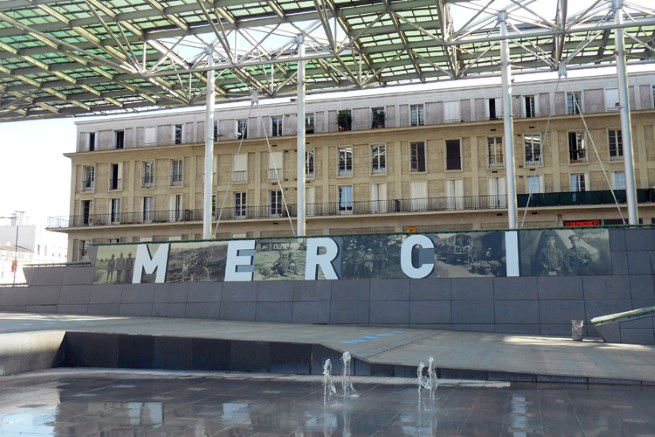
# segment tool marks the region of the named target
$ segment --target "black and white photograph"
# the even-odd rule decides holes
[[[254,268],[253,280],[303,280],[305,272],[306,239],[295,239],[285,238],[283,239],[274,239],[258,240],[256,244],[255,269]]]
[[[506,276],[506,259],[504,243],[504,233],[496,231],[490,232],[452,233],[435,234],[435,250],[437,257],[436,269],[438,277],[449,278],[474,277],[501,277]]]
[[[227,256],[227,242],[207,241],[209,242],[196,242],[176,243],[170,244],[168,266],[166,277],[166,282],[215,282],[224,280],[226,260]]]
[[[104,245],[98,246],[98,249],[95,264],[95,273],[94,284],[131,283],[134,266],[134,260],[136,252],[136,245]]]
[[[520,270],[521,276],[577,276],[611,274],[611,263],[609,245],[609,234],[607,229],[559,229],[555,230],[543,230],[525,231],[521,233],[519,242],[520,250]]]
[[[406,276],[402,271],[400,259],[401,248],[405,235],[363,235],[359,236],[347,236],[341,237],[341,270],[340,279],[365,279],[369,278],[384,279],[405,278]]]

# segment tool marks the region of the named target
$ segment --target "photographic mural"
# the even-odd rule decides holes
[[[521,276],[556,276],[569,275],[574,276],[597,275],[606,275],[612,273],[609,242],[609,231],[605,229],[584,228],[586,229],[577,229],[539,230],[521,232],[519,240],[520,266]]]
[[[397,279],[492,277],[517,276],[602,275],[611,274],[611,265],[608,229],[579,228],[574,229],[536,230],[519,231],[518,243],[514,232],[493,231],[428,234],[392,234],[297,238],[247,239],[223,241],[200,241],[102,245],[97,248],[94,284],[292,280]]]

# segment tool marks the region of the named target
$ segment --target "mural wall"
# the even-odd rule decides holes
[[[507,239],[504,231],[421,234],[389,234],[330,237],[258,239],[242,240],[100,245],[97,252],[94,284],[120,283],[150,283],[299,280],[378,279],[496,277],[517,276],[516,271],[521,276],[599,275],[611,273],[608,229],[557,229],[519,231],[518,244],[510,243],[516,239]]]

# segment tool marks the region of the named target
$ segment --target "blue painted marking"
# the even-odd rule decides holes
[[[392,332],[381,333],[369,336],[366,336],[358,338],[345,340],[342,341],[343,344],[356,344],[385,337],[402,334],[402,331],[390,331]]]

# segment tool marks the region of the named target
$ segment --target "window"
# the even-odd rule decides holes
[[[79,259],[86,259],[88,255],[88,247],[89,241],[85,240],[79,240]]]
[[[183,174],[184,160],[182,159],[170,160],[170,186],[181,186],[183,183]]]
[[[525,165],[528,166],[539,166],[542,161],[541,138],[541,134],[525,134],[524,137]]]
[[[567,92],[566,95],[567,114],[572,115],[580,114],[582,111],[582,91],[576,91],[574,92]]]
[[[142,188],[150,188],[154,187],[155,165],[155,161],[144,161],[142,164]]]
[[[236,138],[239,139],[247,139],[248,137],[248,120],[246,119],[238,119],[240,120],[236,120]]]
[[[448,102],[444,102],[444,111],[443,109],[444,117],[444,122],[447,123],[456,122],[460,122],[461,120],[460,101],[450,101]]]
[[[538,117],[537,103],[537,97],[533,95],[523,96],[523,101],[524,117],[528,118]]]
[[[423,126],[425,122],[424,105],[421,104],[417,105],[410,105],[410,126]]]
[[[95,183],[95,166],[83,166],[83,180],[82,191],[94,191]]]
[[[374,175],[381,174],[386,174],[386,145],[371,145],[371,164],[372,168],[370,173]]]
[[[144,145],[147,146],[152,146],[157,145],[157,127],[146,127],[144,131]]]
[[[311,134],[315,133],[315,117],[313,113],[309,113],[311,114],[306,114],[305,119],[305,133],[307,134]]]
[[[216,141],[219,139],[219,130],[218,125],[219,127],[218,121],[214,121],[213,130],[213,140]]]
[[[411,142],[410,145],[410,172],[426,172],[425,149],[425,142]]]
[[[352,147],[348,146],[344,147],[340,147],[338,150],[338,176],[352,176],[353,164],[353,156]]]
[[[528,176],[527,179],[527,187],[528,193],[535,194],[544,192],[543,191],[543,186],[542,182],[543,180],[542,176],[538,175],[534,175],[536,176]]]
[[[460,139],[451,139],[445,141],[446,149],[446,170],[462,170]]]
[[[91,221],[91,200],[84,200],[81,202],[82,224],[84,225],[88,225],[92,224]]]
[[[576,192],[580,192],[587,191],[588,187],[586,174],[571,174],[571,191]]]
[[[147,196],[142,198],[142,222],[152,222],[154,219],[154,197],[150,196]]]
[[[507,208],[506,181],[505,177],[489,177],[488,180],[488,208]]]
[[[270,216],[281,216],[283,212],[283,206],[282,191],[276,190],[271,190],[269,196],[270,194],[270,199],[269,212]]]
[[[604,93],[605,97],[605,111],[618,111],[620,107],[619,99],[618,90],[617,88],[608,88],[610,89],[605,89]]]
[[[247,154],[243,153],[240,153],[233,156],[233,161],[232,182],[247,182],[247,165],[248,163]]]
[[[339,110],[337,116],[338,131],[350,131],[352,128],[352,118],[350,110]]]
[[[169,219],[171,222],[175,222],[179,221],[183,219],[182,214],[182,194],[177,194],[169,196]],[[191,217],[184,217],[184,219],[189,219],[190,221]]]
[[[109,186],[109,190],[118,190],[122,189],[122,163],[112,163],[110,165]]]
[[[275,152],[269,152],[268,169],[268,180],[279,180],[283,179],[284,175],[283,168],[283,151],[277,151]]]
[[[87,150],[90,151],[94,151],[96,147],[96,133],[94,132],[90,132],[89,134],[88,132],[87,143]]]
[[[305,170],[306,178],[313,179],[315,178],[315,152],[312,150],[305,152]]]
[[[626,188],[626,180],[625,173],[623,172],[613,172],[612,174],[613,188],[615,190],[625,190]]]
[[[283,134],[282,130],[283,124],[283,118],[280,116],[274,116],[276,117],[271,117],[271,136],[275,137],[284,135]]]
[[[118,130],[114,131],[114,148],[117,149],[123,149],[124,147],[124,131],[122,130]]]
[[[120,223],[121,205],[121,199],[119,198],[113,198],[111,199],[110,200],[110,222],[111,224],[115,224]]]
[[[218,219],[217,202],[217,193],[213,192],[212,194],[211,203],[211,211],[212,219]]]
[[[487,141],[488,145],[488,164],[489,168],[498,168],[504,166],[504,152],[503,148],[502,137],[488,137]]]
[[[573,163],[583,163],[587,162],[586,145],[585,143],[584,132],[568,132],[568,142],[570,162]]]
[[[502,118],[502,98],[490,98],[486,100],[486,105],[485,109],[486,113],[486,118],[492,120]]]
[[[384,108],[372,108],[372,122],[371,127],[372,129],[379,128],[384,128],[385,126],[385,112]]]
[[[247,218],[247,197],[246,192],[234,192],[234,218]]]
[[[446,208],[450,210],[455,209],[463,209],[464,205],[464,188],[463,179],[457,179],[453,180],[446,180]]]
[[[386,213],[388,209],[387,196],[387,183],[378,183],[380,184],[373,183],[370,186],[371,213]]]
[[[623,161],[623,154],[622,133],[621,129],[610,129],[608,132],[608,137],[609,151],[610,161]]]
[[[174,128],[174,144],[182,144],[183,142],[183,124],[175,124],[173,130]]]
[[[411,208],[412,211],[420,211],[427,210],[428,206],[428,185],[427,181],[412,181],[410,184]]]
[[[339,214],[347,214],[352,213],[353,209],[353,199],[352,194],[353,196],[352,186],[338,186],[339,200],[338,198],[339,206]]]

